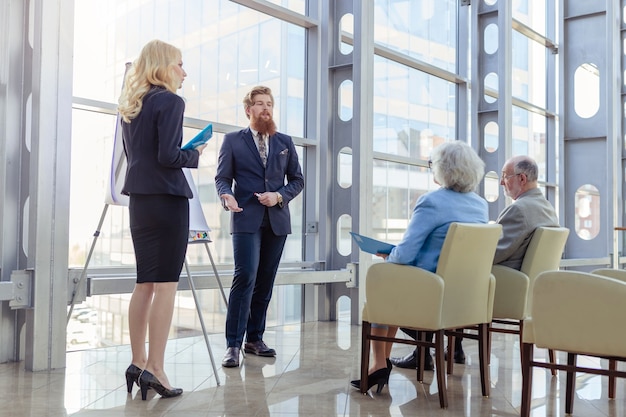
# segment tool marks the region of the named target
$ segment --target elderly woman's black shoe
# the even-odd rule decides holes
[[[139,379],[139,383],[141,392],[142,400],[146,400],[148,388],[152,388],[160,395],[165,398],[173,397],[181,395],[183,391],[181,388],[175,388],[169,389],[164,387],[156,377],[148,371],[144,370],[141,374]]]
[[[375,385],[377,385],[376,393],[379,394],[382,390],[385,384],[388,384],[391,369],[388,367],[379,369],[368,375],[368,390],[372,388]],[[350,382],[354,388],[360,389],[361,380],[354,380]],[[387,365],[389,366],[389,362]]]
[[[128,393],[132,393],[132,389],[133,383],[136,383],[138,387],[139,385],[139,379],[141,372],[142,374],[142,369],[141,369],[133,364],[131,364],[127,369],[125,373],[126,380],[127,384],[127,389]]]

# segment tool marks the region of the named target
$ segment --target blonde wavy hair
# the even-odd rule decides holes
[[[481,181],[484,175],[485,164],[474,150],[467,144],[457,140],[445,142],[433,149],[431,156],[433,175],[435,180],[443,187],[459,192],[464,193],[474,191]]]
[[[143,98],[153,86],[161,86],[174,93],[180,86],[180,82],[175,75],[174,67],[178,65],[182,57],[181,50],[160,40],[153,40],[146,44],[132,66],[127,72],[121,94],[118,101],[118,110],[124,121],[128,123],[140,113],[143,103]]]

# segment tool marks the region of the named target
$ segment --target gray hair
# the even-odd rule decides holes
[[[513,166],[514,170],[514,174],[525,174],[528,182],[536,182],[538,179],[538,167],[536,163],[532,158],[525,156],[520,156],[518,160],[514,162]]]
[[[484,175],[485,164],[471,147],[467,144],[457,140],[445,142],[433,149],[431,157],[434,178],[441,186],[455,191],[464,193],[474,191],[478,186]]]

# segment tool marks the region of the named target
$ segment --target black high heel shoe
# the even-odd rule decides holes
[[[146,400],[147,392],[149,388],[153,389],[164,398],[168,398],[178,396],[184,392],[181,388],[175,388],[169,389],[164,387],[156,377],[151,373],[145,370],[141,374],[139,378],[139,384],[141,392],[142,400]]]
[[[133,383],[136,383],[138,387],[139,385],[139,379],[141,372],[142,374],[142,369],[141,369],[133,364],[131,364],[127,369],[125,373],[126,380],[127,384],[127,389],[128,393],[132,393],[132,389]]]
[[[368,375],[368,390],[372,388],[375,385],[377,385],[376,393],[379,394],[382,390],[385,384],[388,384],[391,369],[388,367],[379,369]],[[350,382],[354,388],[360,389],[361,380],[354,380]]]

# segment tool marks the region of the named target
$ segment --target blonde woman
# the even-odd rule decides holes
[[[130,228],[136,258],[137,280],[129,306],[129,327],[132,355],[131,364],[126,371],[127,388],[130,394],[134,382],[138,384],[144,401],[148,389],[152,388],[163,397],[174,397],[182,394],[182,389],[172,387],[164,371],[164,354],[172,319],[176,290],[187,247],[189,228],[189,202],[192,192],[184,176],[183,167],[196,168],[205,144],[192,150],[181,150],[183,121],[185,102],[176,93],[187,75],[183,68],[181,50],[158,39],[145,45],[126,77],[118,108],[122,121],[123,142],[128,164],[123,193],[129,195]],[[145,347],[146,333],[149,333],[148,353]]]

